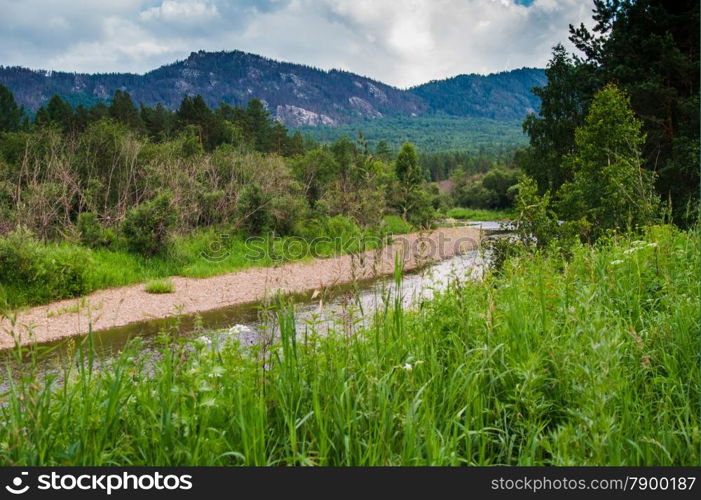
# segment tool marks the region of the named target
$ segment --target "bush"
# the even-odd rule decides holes
[[[337,215],[326,220],[325,229],[325,235],[332,238],[343,238],[359,237],[361,234],[361,230],[353,220],[347,217],[341,215]]]
[[[5,287],[5,302],[11,307],[26,303],[38,303],[79,296],[90,291],[87,278],[87,271],[91,263],[89,255],[85,250],[73,247],[45,245],[35,239],[29,230],[19,228],[4,238],[0,238],[0,284]],[[14,293],[7,293],[10,289]]]
[[[223,210],[226,198],[224,190],[214,190],[202,194],[199,202],[200,208],[200,223],[205,226],[220,223],[224,220],[225,214]]]
[[[133,208],[128,212],[122,225],[122,232],[124,236],[129,250],[147,257],[151,257],[164,252],[170,246],[173,232],[177,221],[177,213],[172,203],[172,198],[170,194],[163,194],[148,202],[143,203]]]
[[[257,235],[266,233],[271,230],[273,223],[273,219],[270,200],[268,200],[260,186],[256,184],[250,184],[244,188],[237,203],[237,210],[240,221],[240,225],[249,235]]]
[[[383,218],[381,228],[381,232],[388,235],[405,234],[412,232],[414,228],[408,222],[404,221],[401,217],[394,215],[388,215]]]
[[[548,192],[542,196],[538,195],[536,182],[529,177],[524,176],[519,183],[518,194],[516,198],[517,209],[516,230],[519,237],[526,245],[532,245],[542,248],[547,246],[551,240],[557,236],[558,226],[556,217],[550,206],[550,196]]]
[[[487,252],[488,260],[490,269],[498,273],[502,272],[505,263],[509,260],[523,253],[524,247],[521,240],[510,235],[487,238],[484,244],[484,248]]]
[[[282,235],[288,235],[292,233],[296,224],[300,221],[304,219],[308,212],[308,202],[302,196],[288,195],[282,195],[273,199],[271,203],[271,214],[273,217],[273,227],[277,234]]]
[[[91,212],[85,212],[80,214],[77,220],[77,227],[81,243],[91,248],[110,247],[114,241],[115,237],[114,231],[104,227],[100,223],[96,214]]]
[[[427,191],[421,189],[411,193],[411,210],[408,211],[407,215],[407,219],[412,225],[423,228],[430,227],[436,216],[436,212],[433,207],[431,196]]]

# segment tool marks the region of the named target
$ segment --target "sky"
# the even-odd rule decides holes
[[[165,0],[0,0],[3,21],[0,25],[0,65],[75,72],[145,72],[186,57],[193,51],[242,50],[280,60],[305,64],[325,69],[344,69],[403,88],[432,80],[468,73],[485,74],[528,66],[545,67],[554,44],[567,41],[568,24],[591,23],[592,0]]]

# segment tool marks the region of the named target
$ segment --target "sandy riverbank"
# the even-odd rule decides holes
[[[143,284],[97,291],[81,299],[68,299],[17,312],[14,328],[8,319],[0,319],[0,350],[14,346],[13,334],[18,335],[24,345],[33,342],[45,343],[65,337],[86,334],[91,326],[93,331],[104,330],[150,319],[168,317],[176,313],[190,314],[259,300],[278,289],[289,293],[317,289],[393,273],[395,252],[400,251],[405,255],[404,270],[410,270],[426,263],[447,258],[475,247],[480,237],[480,229],[472,227],[440,228],[432,233],[415,233],[397,237],[394,244],[381,250],[355,255],[288,263],[273,267],[255,267],[234,273],[203,279],[174,277],[175,293],[158,295],[145,293]]]

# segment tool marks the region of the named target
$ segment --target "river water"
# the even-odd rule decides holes
[[[288,296],[284,299],[286,304],[294,308],[296,327],[299,334],[312,327],[320,333],[333,329],[350,334],[369,322],[376,311],[393,304],[398,296],[405,308],[412,308],[429,299],[438,291],[445,290],[449,284],[481,279],[486,269],[485,257],[477,250],[472,251],[427,265],[420,269],[403,274],[399,287],[392,276],[336,286],[321,292],[313,290]],[[215,341],[216,337],[236,335],[242,344],[254,344],[274,337],[276,328],[275,305],[258,303],[236,305],[178,318],[177,335],[201,338],[204,342]],[[136,323],[113,329],[92,333],[92,340],[99,358],[104,361],[117,355],[131,339],[138,337],[142,339],[144,350],[159,350],[158,335],[165,329],[172,328],[176,321],[171,318]],[[56,358],[61,358],[80,338],[60,340],[42,347],[48,352],[43,356],[47,365],[55,365]],[[502,233],[505,228],[497,222],[478,222],[470,224],[479,225],[487,238]],[[5,363],[12,362],[12,357],[7,353],[2,357]]]

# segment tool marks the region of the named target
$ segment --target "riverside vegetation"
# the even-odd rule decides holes
[[[514,234],[489,243],[490,269],[480,282],[457,282],[409,310],[402,305],[400,262],[394,274],[399,292],[387,293],[374,317],[350,329],[295,324],[294,307],[281,297],[269,315],[276,334],[251,347],[238,344],[235,335],[206,335],[194,340],[179,334],[178,320],[161,332],[158,352],[144,351],[138,339],[109,361],[96,359],[91,336],[68,343],[68,358],[47,375],[42,365],[47,346],[18,347],[8,354],[6,393],[0,397],[0,463],[19,465],[697,465],[700,459],[699,309],[700,237],[698,214],[698,21],[698,2],[678,2],[673,9],[651,0],[595,3],[596,29],[571,28],[572,41],[583,56],[572,57],[559,45],[546,72],[548,83],[537,91],[543,108],[524,122],[530,146],[484,163],[478,156],[448,151],[421,159],[410,144],[396,153],[379,141],[371,151],[362,137],[320,146],[271,122],[255,100],[246,110],[223,107],[211,112],[198,98],[187,98],[175,115],[162,108],[135,108],[125,93],[116,94],[110,106],[79,112],[54,99],[31,126],[0,88],[3,113],[2,166],[0,268],[5,301],[13,306],[53,299],[56,293],[78,295],[93,287],[178,273],[205,275],[251,264],[232,251],[222,263],[201,257],[212,241],[233,250],[249,235],[259,235],[275,247],[276,236],[390,234],[433,223],[437,213],[471,217],[476,209],[497,209],[510,216]],[[74,131],[72,124],[82,115],[95,117]],[[450,195],[429,180],[453,183]],[[87,262],[88,274],[75,273],[75,262]],[[232,235],[221,244],[222,228]],[[644,43],[645,52],[628,50]]]
[[[212,112],[201,97],[185,98],[177,111],[134,106],[128,94],[118,90],[110,104],[74,109],[56,95],[30,124],[5,87],[0,87],[0,107],[4,129],[0,134],[0,307],[8,309],[83,295],[93,290],[175,275],[202,277],[237,270],[250,265],[268,265],[290,257],[283,251],[289,239],[329,239],[328,245],[314,245],[321,256],[379,245],[382,238],[430,226],[438,213],[454,202],[428,182],[428,176],[413,145],[407,143],[396,153],[384,145],[370,152],[365,143],[344,138],[330,145],[320,145],[293,134],[271,119],[259,101],[253,100],[244,110],[223,105]],[[262,258],[252,258],[245,241],[251,236],[265,238],[271,251]],[[473,170],[487,169],[490,163],[482,158]]]
[[[179,338],[174,329],[163,332],[161,356],[142,355],[138,339],[100,370],[93,363],[89,339],[76,347],[73,362],[65,364],[60,385],[52,375],[43,380],[35,363],[22,364],[13,373],[0,413],[0,462],[10,465],[244,465],[461,465],[517,464],[522,465],[691,465],[699,463],[698,322],[699,233],[680,231],[671,226],[655,226],[639,237],[611,236],[593,246],[574,244],[567,262],[557,250],[523,254],[481,283],[457,284],[413,312],[405,310],[391,297],[370,328],[347,335],[345,330],[318,335],[313,324],[296,331],[291,309],[278,308],[280,342],[248,348],[224,339],[219,345]]]

